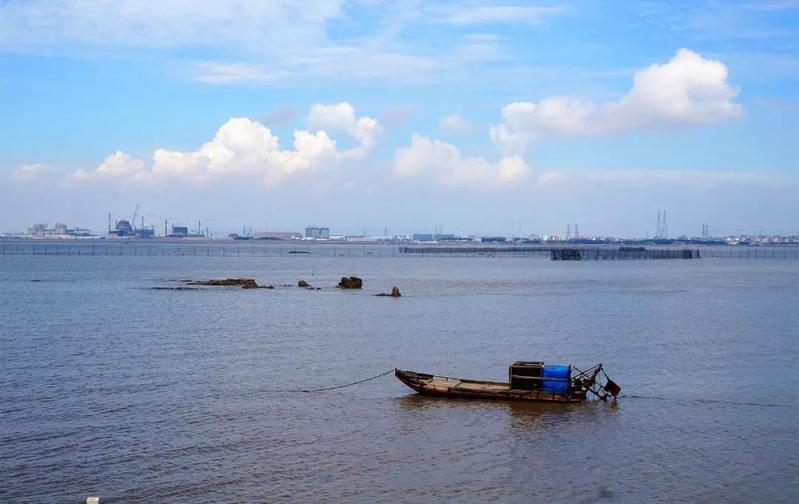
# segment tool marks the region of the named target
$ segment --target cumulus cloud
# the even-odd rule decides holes
[[[360,144],[356,147],[343,152],[346,157],[360,157],[370,151],[383,129],[376,119],[365,117],[356,118],[353,106],[345,101],[338,104],[328,105],[316,104],[312,106],[308,118],[308,125],[312,128],[344,132]]]
[[[511,103],[502,109],[503,123],[491,127],[491,138],[505,153],[522,153],[531,142],[543,136],[562,135],[595,135],[618,134],[632,131],[709,123],[732,119],[741,116],[741,106],[732,101],[739,91],[727,82],[727,68],[723,63],[705,58],[687,49],[680,49],[667,63],[651,65],[635,74],[633,85],[627,94],[617,101],[598,104],[577,98],[561,97],[546,98],[538,103],[523,102]]]
[[[519,156],[503,157],[500,161],[493,163],[482,157],[463,158],[456,146],[448,143],[414,134],[408,147],[396,150],[394,161],[394,169],[399,176],[431,176],[439,182],[449,185],[476,184],[491,184],[495,183],[506,184],[518,181],[526,177],[529,172],[529,165]]]
[[[163,181],[173,179],[182,179],[201,183],[228,176],[245,175],[260,177],[267,183],[276,183],[293,174],[315,168],[327,163],[335,163],[342,159],[365,155],[373,145],[380,126],[375,120],[367,117],[356,118],[352,106],[346,103],[329,106],[314,106],[311,116],[330,127],[344,131],[358,142],[358,146],[344,151],[339,151],[334,140],[323,130],[314,131],[294,130],[293,150],[280,149],[279,140],[264,124],[245,118],[232,118],[220,127],[211,141],[205,143],[196,151],[184,152],[160,148],[155,150],[149,166],[142,160],[120,151],[111,154],[93,171],[79,170],[72,175],[73,181],[86,181],[116,179],[132,181]]]
[[[40,163],[33,163],[21,166],[12,173],[12,177],[17,181],[22,182],[31,182],[50,169],[47,165]]]

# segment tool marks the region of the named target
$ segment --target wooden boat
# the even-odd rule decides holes
[[[403,370],[395,369],[395,376],[406,385],[420,394],[434,396],[456,398],[493,399],[573,403],[585,401],[589,392],[602,400],[610,396],[617,397],[621,389],[605,374],[601,363],[583,371],[573,366],[546,366],[541,361],[517,361],[509,367],[509,382],[484,381],[455,378]]]

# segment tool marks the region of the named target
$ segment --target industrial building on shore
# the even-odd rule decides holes
[[[330,239],[330,229],[327,227],[309,226],[305,228],[305,238],[310,239],[321,239],[326,240]]]

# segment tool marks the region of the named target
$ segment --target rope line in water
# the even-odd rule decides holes
[[[748,406],[771,407],[797,407],[797,405],[789,404],[759,403],[709,399],[680,399],[658,396],[648,396],[625,394],[618,397],[619,399],[623,398],[630,399],[643,399],[667,401],[726,404],[733,405]],[[335,386],[312,389],[273,389],[267,390],[267,392],[286,393],[307,393],[328,391],[345,388],[363,383],[383,377],[394,372],[394,368],[387,371],[358,381]]]
[[[665,397],[653,396],[629,395],[620,395],[619,398],[636,399],[644,399],[668,401],[703,403],[710,403],[746,406],[775,407],[784,407],[788,408],[793,407],[797,407],[797,405],[791,404],[758,403],[736,401],[712,399],[677,399]]]
[[[394,368],[374,376],[357,381],[345,384],[329,387],[313,389],[273,389],[267,391],[269,392],[296,393],[300,392],[304,393],[328,391],[352,386],[376,379],[387,375],[394,372]]]

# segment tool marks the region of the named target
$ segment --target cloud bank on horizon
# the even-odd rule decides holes
[[[0,7],[0,64],[10,70],[1,98],[7,114],[26,113],[18,125],[26,136],[5,135],[0,163],[7,168],[1,192],[11,204],[31,192],[58,185],[62,207],[71,205],[86,188],[128,188],[144,198],[175,186],[208,193],[231,189],[259,194],[312,192],[326,206],[336,205],[336,191],[356,190],[375,195],[400,191],[425,195],[419,203],[433,213],[439,205],[461,205],[458,194],[491,194],[507,203],[504,211],[522,214],[533,210],[523,195],[533,199],[546,192],[597,200],[593,215],[621,202],[617,195],[629,190],[647,197],[624,201],[629,213],[641,212],[655,198],[692,206],[697,189],[728,192],[706,196],[720,205],[747,187],[757,199],[783,193],[774,188],[797,187],[799,156],[790,146],[797,104],[794,85],[799,79],[799,58],[775,53],[766,39],[792,48],[791,33],[799,34],[799,4],[780,2],[765,10],[740,2],[722,7],[726,15],[714,19],[710,8],[697,1],[688,9],[619,7],[609,18],[595,2],[530,5],[476,1],[468,4],[399,2],[390,5],[314,0],[293,3],[232,1],[190,3],[166,0],[155,9],[145,1],[30,0],[5,2]],[[26,87],[40,91],[58,122],[73,127],[58,139],[58,127],[42,120],[42,107]],[[641,25],[618,44],[610,32],[631,18]],[[131,79],[109,81],[105,89],[84,77],[87,70]],[[671,50],[649,35],[652,27],[668,28]],[[72,76],[60,85],[29,73],[34,68],[51,77]],[[104,108],[123,118],[138,118],[108,125]],[[125,62],[143,66],[150,74],[130,74]],[[146,135],[148,123],[173,135]],[[766,71],[757,61],[780,62]],[[351,208],[342,215],[358,215],[356,201]],[[296,124],[294,109],[307,110]],[[51,148],[34,148],[36,137]],[[765,218],[765,210],[754,205],[752,211]],[[479,209],[470,204],[462,219]],[[677,30],[672,24],[677,16],[684,21]],[[639,64],[620,68],[616,60]],[[581,35],[588,25],[594,38]]]
[[[521,180],[532,170],[522,156],[531,142],[546,135],[613,135],[653,128],[697,125],[739,118],[742,112],[741,105],[732,101],[738,91],[727,82],[727,68],[723,63],[707,59],[683,47],[665,64],[654,64],[636,73],[631,89],[619,101],[597,104],[575,97],[549,97],[537,103],[517,102],[502,107],[503,123],[490,127],[490,137],[505,155],[494,163],[483,157],[463,158],[455,145],[414,133],[408,146],[396,150],[393,166],[395,173],[403,176],[430,175],[434,181],[449,185],[511,183]],[[120,179],[130,182],[170,182],[176,178],[202,184],[215,178],[259,174],[267,185],[273,185],[294,174],[326,165],[340,165],[342,160],[362,158],[370,153],[383,129],[377,120],[369,117],[356,117],[354,108],[348,101],[335,104],[312,104],[306,122],[312,130],[294,130],[294,150],[280,150],[278,138],[266,126],[249,118],[235,117],[220,126],[214,138],[191,153],[158,148],[154,151],[150,165],[122,151],[113,152],[93,171],[77,170],[69,179],[80,182]],[[357,146],[341,151],[328,133],[340,130],[357,142]],[[444,127],[456,131],[465,127],[461,118],[456,114],[441,118]]]

